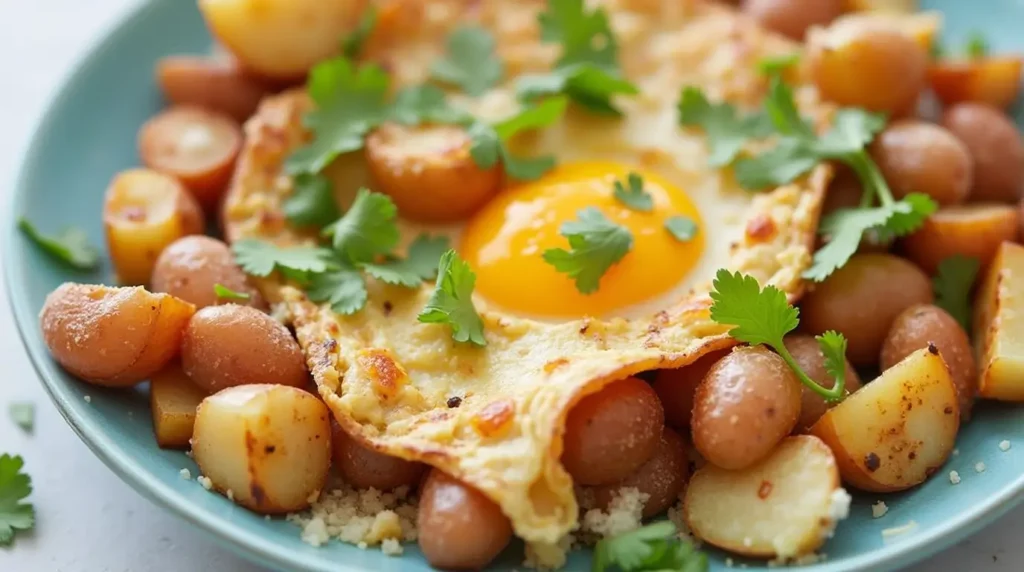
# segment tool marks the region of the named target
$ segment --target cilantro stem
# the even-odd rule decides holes
[[[822,397],[828,402],[837,402],[842,400],[845,394],[845,377],[844,372],[840,371],[835,377],[835,383],[831,389],[827,389],[820,385],[808,376],[802,369],[790,353],[781,339],[778,344],[772,344],[773,349],[775,349],[779,356],[783,359],[804,385]]]
[[[883,175],[876,164],[865,151],[860,151],[846,156],[844,160],[855,172],[861,181],[865,191],[862,196],[861,207],[865,208],[870,206],[873,198],[877,196],[883,206],[890,206],[896,202]]]

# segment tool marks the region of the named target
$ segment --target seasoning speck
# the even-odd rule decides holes
[[[200,475],[197,479],[197,481],[204,489],[208,490],[212,490],[212,481],[208,477]]]
[[[191,474],[188,468],[182,468],[179,472],[180,477],[185,480],[190,480],[191,478]]]
[[[950,482],[954,485],[958,484],[962,481],[958,472],[954,470],[949,472],[949,478]]]
[[[1011,447],[1011,443],[1007,440],[1004,440],[999,443],[999,449],[1004,452],[1008,451]]]
[[[447,408],[458,408],[462,402],[462,398],[457,396],[453,396],[447,400]]]
[[[872,518],[879,518],[885,515],[889,511],[888,507],[884,501],[879,501],[872,505]]]

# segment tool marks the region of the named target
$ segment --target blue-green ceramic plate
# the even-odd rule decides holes
[[[14,313],[30,356],[53,401],[79,436],[113,471],[142,494],[200,527],[250,559],[280,569],[347,571],[430,570],[414,546],[408,546],[406,555],[397,559],[336,542],[318,549],[300,542],[298,528],[281,520],[268,521],[178,476],[181,468],[197,469],[184,453],[160,450],[154,441],[145,391],[110,391],[85,385],[62,371],[49,357],[36,322],[46,294],[65,280],[109,282],[109,269],[80,276],[57,267],[15,231],[14,218],[23,214],[50,232],[71,224],[86,229],[93,243],[102,245],[101,206],[104,189],[115,172],[140,164],[135,145],[136,129],[163,105],[151,71],[158,58],[167,54],[208,52],[212,42],[192,0],[156,0],[144,4],[92,51],[62,88],[38,130],[23,167],[4,229],[4,269]],[[941,475],[907,494],[860,496],[834,539],[824,547],[828,561],[806,568],[818,572],[892,569],[909,564],[953,544],[1004,514],[1018,502],[1024,489],[1024,409],[985,403],[959,436],[959,455],[951,459],[945,470],[957,469],[965,480],[955,487]],[[983,30],[996,50],[1024,51],[1024,39],[1016,25],[1024,20],[1024,4],[1010,0],[988,0],[984,5],[956,0],[933,0],[926,5],[946,12],[946,37],[956,44],[973,30]],[[885,544],[881,530],[912,521],[919,527]],[[512,547],[495,568],[510,569],[521,564],[521,546]],[[891,509],[883,519],[872,519],[870,504],[882,497]],[[576,553],[568,568],[587,569],[589,556]],[[1003,454],[997,446],[1004,438],[1021,445]],[[724,554],[714,554],[713,569],[724,569]],[[978,460],[988,468],[980,475],[972,469]],[[752,570],[764,564],[749,562]]]

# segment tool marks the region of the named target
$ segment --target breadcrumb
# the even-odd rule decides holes
[[[386,538],[381,543],[381,550],[385,555],[392,556],[399,556],[403,554],[404,550],[401,544],[397,539],[391,538]]]
[[[635,487],[624,487],[615,493],[609,506],[607,512],[595,508],[587,511],[581,520],[581,528],[583,532],[595,534],[602,538],[613,537],[639,528],[642,524],[642,513],[644,505],[649,498],[648,494],[642,493]]]
[[[877,519],[885,515],[889,511],[888,507],[884,501],[879,501],[872,505],[872,517]]]
[[[182,468],[179,472],[180,477],[185,480],[190,480],[191,478],[191,474],[188,468]]]
[[[986,466],[984,462],[977,462],[974,467],[975,471],[978,473],[982,473],[986,470]]]
[[[1000,450],[1004,452],[1008,451],[1011,447],[1011,444],[1009,440],[1003,440],[998,445]]]
[[[212,481],[207,477],[201,475],[197,477],[197,481],[203,488],[210,491],[213,487]]]
[[[949,479],[952,485],[960,484],[961,480],[959,473],[955,470],[951,470],[949,474]]]
[[[234,500],[234,494],[232,489],[227,489],[226,493],[226,497],[233,502]]]
[[[418,537],[415,525],[417,510],[416,500],[411,497],[409,487],[400,487],[392,492],[384,492],[374,489],[357,490],[344,483],[337,483],[334,488],[319,495],[307,512],[288,514],[287,520],[302,528],[301,539],[312,546],[321,546],[333,538],[365,548],[379,545],[386,554],[397,555],[402,553],[401,542],[413,542]]]

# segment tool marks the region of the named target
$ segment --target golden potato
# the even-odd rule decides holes
[[[165,294],[151,294],[141,287],[115,287],[65,283],[48,295],[40,315],[40,325],[45,342],[55,360],[73,375],[96,385],[116,387],[130,386],[144,380],[162,368],[178,354],[184,330],[195,310],[193,305]]]
[[[878,135],[870,147],[870,152],[890,186],[895,198],[900,199],[913,192],[923,193],[930,196],[941,205],[950,205],[964,202],[973,184],[973,159],[968,148],[949,131],[940,126],[915,119],[906,119],[891,123]]]
[[[830,537],[837,523],[848,515],[850,497],[840,485],[836,461],[828,447],[816,437],[803,435],[785,438],[767,458],[743,470],[733,471],[708,465],[696,471],[687,487],[683,506],[685,520],[691,532],[699,539],[707,543],[745,556],[791,558],[813,553]]]
[[[1002,109],[1010,107],[1017,99],[1020,89],[1023,62],[1018,56],[1003,56],[959,61],[951,60],[932,61],[928,70],[928,79],[933,91],[943,104],[949,106],[965,102],[983,103]]]
[[[963,142],[970,151],[974,160],[974,183],[970,195],[970,201],[990,201],[1015,203],[1021,199],[1021,189],[1024,184],[1024,142],[1014,122],[1005,112],[988,105],[977,103],[960,103],[949,108],[943,113],[942,124]]]
[[[181,237],[203,232],[203,216],[199,205],[177,180],[170,176],[146,169],[131,169],[118,174],[107,189],[104,202],[103,217],[108,250],[119,281],[126,284],[144,284],[149,280],[157,258],[166,246]]]
[[[852,11],[873,11],[890,13],[895,14],[914,14],[918,9],[917,0],[846,0],[845,5],[846,9]]]
[[[335,54],[340,50],[340,39],[354,26],[367,4],[366,0],[198,0],[199,7],[212,33],[238,60],[248,70],[265,77],[280,80],[301,80],[314,64]]]
[[[216,294],[214,285],[219,284],[236,292],[249,295],[248,300],[228,300],[234,303],[248,305],[261,310],[266,310],[268,306],[258,289],[253,286],[244,272],[238,267],[228,246],[222,241],[202,235],[191,235],[175,241],[165,248],[157,259],[150,282],[151,289],[158,292],[166,292],[196,305],[198,309],[227,302]]]
[[[940,468],[953,449],[959,425],[959,409],[956,387],[948,368],[935,345],[913,353],[829,411],[811,428],[810,433],[822,439],[834,453],[844,482],[854,487],[871,492],[892,492],[905,490],[921,483]]]
[[[329,472],[331,455],[330,414],[327,406],[314,395],[293,387],[263,384],[231,387],[205,398],[198,409],[192,438],[193,456],[203,475],[210,479],[215,489],[227,495],[237,503],[261,514],[279,514],[298,511],[308,507],[311,499],[325,486]]]
[[[993,259],[1001,243],[1005,241],[1015,241],[1021,228],[1020,213],[1016,205],[981,204],[968,204],[941,208],[927,219],[919,230],[903,239],[903,250],[907,257],[929,273],[934,274],[940,262],[954,255],[962,255],[979,259],[984,267]]]
[[[150,378],[150,402],[155,435],[159,446],[165,448],[186,448],[190,445],[197,408],[202,401],[208,394],[199,388],[184,374],[179,363],[176,361],[169,364]]]
[[[157,82],[166,99],[173,105],[197,107],[211,111],[225,114],[242,123],[254,114],[262,98],[270,92],[267,86],[247,76],[233,58],[217,59],[189,56],[169,56],[160,59],[156,67]]]
[[[634,473],[622,481],[612,484],[592,487],[596,506],[606,510],[619,491],[625,488],[635,488],[648,497],[644,504],[642,516],[647,519],[663,512],[676,503],[689,475],[685,441],[677,433],[666,427],[663,431],[658,447],[652,457]]]
[[[828,373],[825,367],[824,355],[816,339],[812,336],[801,334],[787,335],[784,341],[786,348],[800,367],[810,378],[823,387],[830,389],[834,386],[835,381]],[[796,431],[805,432],[817,421],[832,404],[826,403],[825,399],[806,386],[801,384],[801,402],[800,415],[795,428]],[[847,360],[844,375],[844,387],[848,393],[855,393],[862,385],[859,376]]]
[[[806,32],[810,27],[818,25],[827,25],[843,13],[843,0],[744,0],[741,8],[745,13],[750,15],[764,27],[798,41],[802,41]]]
[[[916,0],[846,0],[859,5],[849,8],[856,11],[844,15],[833,21],[833,26],[848,26],[857,27],[861,26],[882,27],[901,33],[913,39],[926,52],[930,51],[943,23],[943,16],[941,12],[933,11],[917,11],[916,8],[908,11],[903,7],[889,7],[882,4],[912,3]]]
[[[990,267],[979,289],[975,305],[973,331],[980,369],[979,394],[985,398],[1009,401],[1024,401],[1024,247],[1011,243],[1003,243]]]
[[[394,123],[386,123],[370,133],[366,141],[366,154],[367,164],[379,191],[391,196],[403,217],[424,222],[451,222],[467,218],[497,193],[501,183],[501,169],[497,164],[488,170],[479,169],[469,152],[472,141],[464,128],[450,125],[433,125],[407,126]]]

